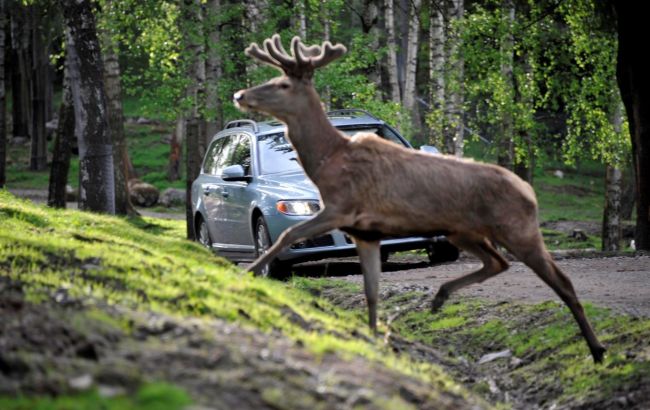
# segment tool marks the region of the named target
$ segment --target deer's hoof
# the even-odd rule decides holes
[[[440,289],[433,300],[431,304],[431,312],[433,313],[437,313],[448,298],[448,293],[444,289]]]
[[[595,363],[602,363],[603,361],[606,350],[607,349],[602,346],[598,346],[590,350],[592,354]]]

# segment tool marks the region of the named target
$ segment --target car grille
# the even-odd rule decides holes
[[[296,243],[291,246],[291,249],[304,249],[309,248],[330,246],[334,246],[334,240],[332,236],[328,234],[307,240]]]

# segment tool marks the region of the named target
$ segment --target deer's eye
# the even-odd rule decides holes
[[[290,88],[290,84],[288,83],[280,83],[279,85],[280,89],[281,89],[285,90]]]

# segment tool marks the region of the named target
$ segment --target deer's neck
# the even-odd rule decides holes
[[[288,137],[295,149],[302,165],[307,175],[315,182],[320,168],[327,162],[329,158],[346,145],[347,139],[332,125],[318,102],[315,106],[310,107],[310,112],[299,117],[289,118],[286,119]]]

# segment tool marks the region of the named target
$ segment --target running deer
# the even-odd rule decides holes
[[[322,206],[314,218],[285,230],[275,243],[248,268],[255,273],[261,272],[278,253],[295,242],[317,236],[338,228],[354,238],[361,265],[371,329],[376,332],[377,320],[378,285],[381,266],[379,241],[385,237],[430,236],[445,234],[451,243],[479,258],[484,265],[478,270],[442,284],[433,300],[431,308],[435,311],[440,308],[452,292],[469,285],[483,281],[506,270],[510,265],[494,245],[500,245],[532,269],[569,307],[581,330],[595,362],[602,362],[605,349],[597,339],[578,299],[570,280],[558,267],[546,249],[538,226],[536,198],[532,187],[513,173],[501,167],[443,155],[434,155],[398,146],[371,133],[359,133],[349,138],[331,125],[312,82],[313,72],[345,54],[346,47],[328,42],[307,47],[295,36],[291,43],[291,53],[286,52],[277,33],[260,46],[254,43],[245,50],[247,55],[281,70],[285,74],[261,85],[237,92],[234,96],[235,104],[242,110],[250,110],[269,114],[286,124],[288,137],[306,173],[320,191]]]

